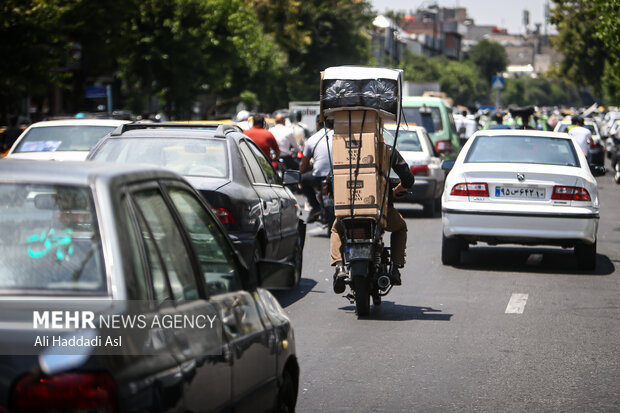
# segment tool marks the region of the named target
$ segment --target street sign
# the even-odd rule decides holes
[[[505,88],[505,81],[503,76],[494,76],[492,79],[492,89],[501,90]]]
[[[107,94],[106,87],[102,86],[91,86],[85,88],[85,97],[88,98],[103,98],[107,97]]]

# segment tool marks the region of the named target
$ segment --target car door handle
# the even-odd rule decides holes
[[[284,208],[286,207],[286,201],[283,199],[281,199],[280,202],[281,207]]]

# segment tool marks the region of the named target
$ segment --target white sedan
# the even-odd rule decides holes
[[[395,201],[402,202],[422,203],[424,216],[433,217],[439,208],[445,177],[445,173],[441,168],[441,160],[424,127],[408,125],[400,125],[398,131],[397,148],[415,176],[415,184],[409,189],[406,197]],[[393,146],[394,138],[397,128],[397,124],[384,124],[384,139],[388,145]]]
[[[442,202],[443,235],[442,244],[442,261],[444,265],[457,265],[460,261],[460,253],[470,245],[481,241],[490,244],[555,245],[567,248],[574,247],[579,266],[584,269],[594,269],[596,261],[596,246],[599,217],[599,201],[596,181],[582,152],[566,134],[523,130],[488,130],[475,133],[463,148],[446,180]]]
[[[37,122],[28,127],[15,142],[7,154],[8,158],[39,160],[78,161],[85,160],[91,148],[103,137],[121,125],[130,121],[111,119],[68,119]]]

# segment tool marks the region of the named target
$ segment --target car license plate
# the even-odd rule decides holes
[[[545,188],[525,187],[501,186],[495,186],[495,197],[507,198],[524,199],[545,199]]]

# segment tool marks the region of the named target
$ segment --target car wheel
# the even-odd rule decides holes
[[[463,248],[462,246],[463,244],[461,240],[457,238],[446,238],[445,235],[442,235],[442,245],[441,258],[443,265],[458,265],[460,262],[460,255]]]
[[[434,217],[436,209],[435,206],[436,208],[435,200],[428,200],[423,203],[423,215],[426,217]]]
[[[277,413],[293,413],[295,409],[297,394],[297,390],[295,384],[291,375],[288,371],[284,371],[282,384],[280,387],[278,395],[278,400]]]
[[[596,256],[597,244],[596,242],[593,244],[577,244],[574,250],[578,265],[580,269],[589,270],[594,270],[596,265]]]

